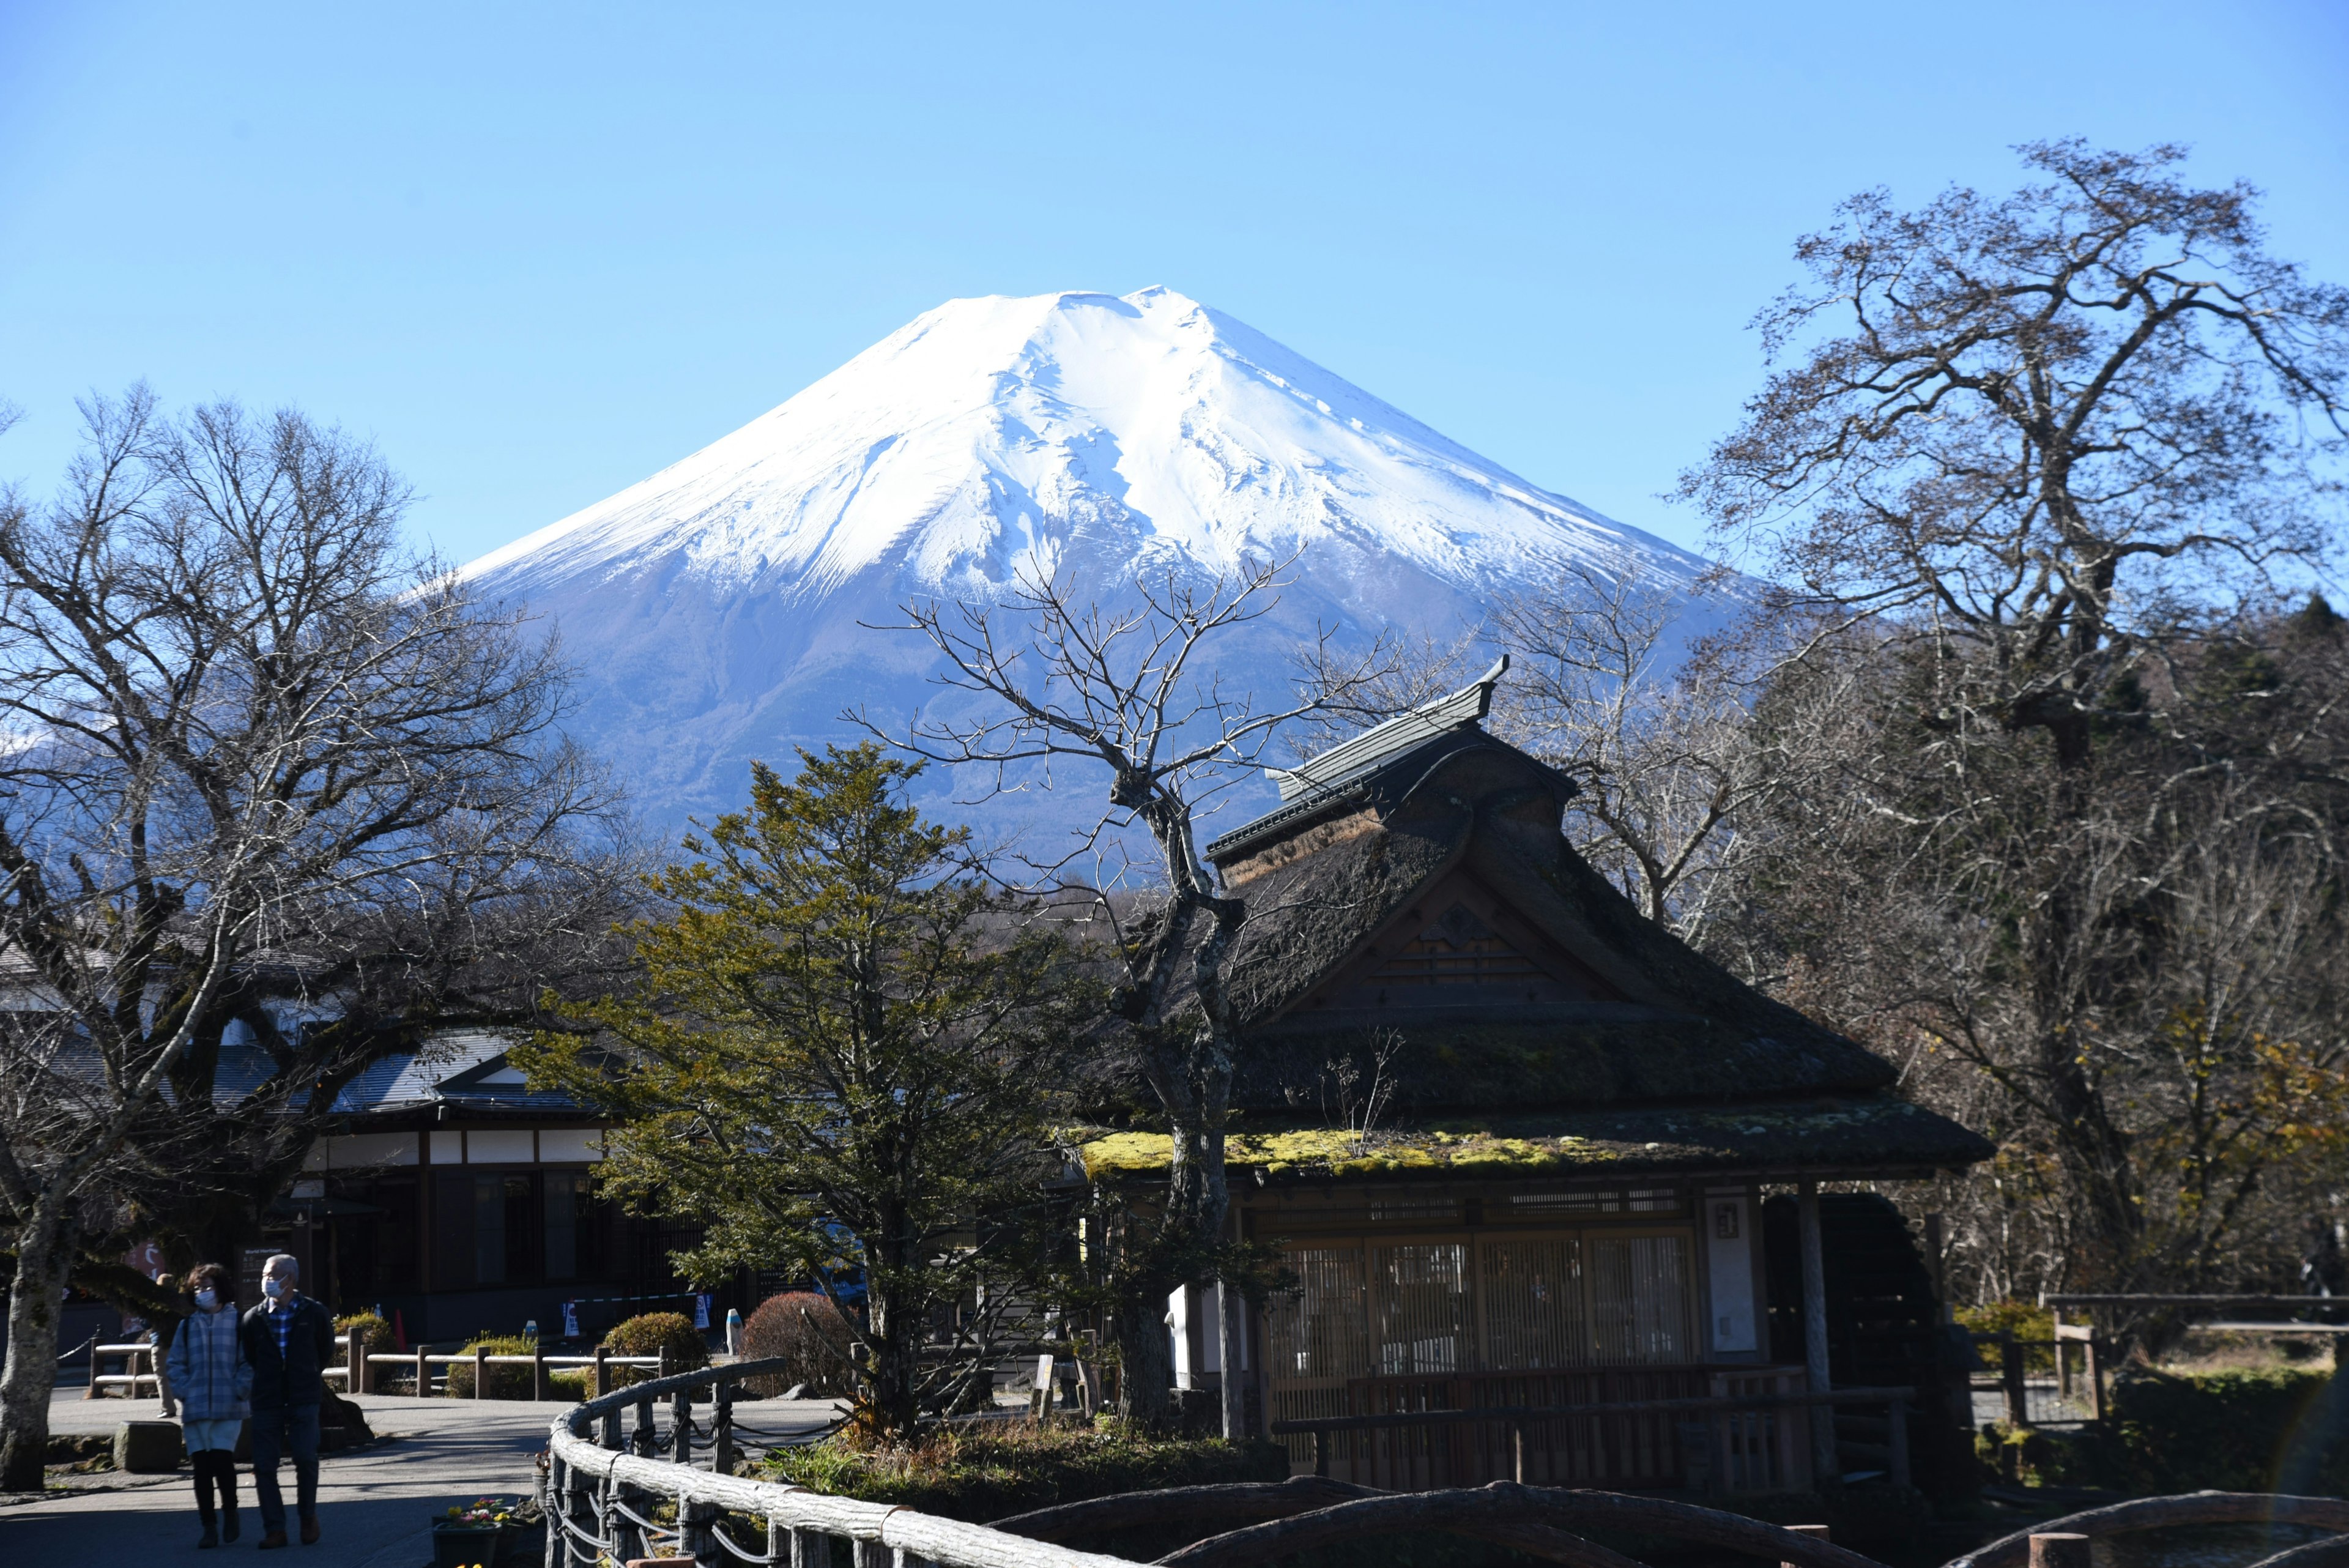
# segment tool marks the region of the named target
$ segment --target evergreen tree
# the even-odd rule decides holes
[[[652,879],[674,913],[631,929],[643,973],[633,995],[572,1010],[578,1033],[543,1034],[520,1057],[534,1082],[604,1106],[621,1124],[606,1139],[606,1190],[707,1228],[704,1245],[679,1261],[699,1279],[743,1267],[804,1272],[847,1314],[858,1421],[875,1436],[898,1436],[974,1382],[995,1331],[1051,1231],[1043,1188],[1061,1167],[1050,1133],[1082,1032],[1099,1005],[1046,909],[992,892],[970,857],[968,831],[924,821],[903,793],[921,766],[888,759],[873,744],[802,756],[796,780],[754,764],[751,805],[684,842],[692,859]],[[861,1273],[861,1302],[845,1281]]]

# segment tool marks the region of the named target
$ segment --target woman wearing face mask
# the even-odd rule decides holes
[[[168,1357],[169,1376],[178,1398],[186,1447],[190,1452],[202,1530],[198,1547],[211,1547],[240,1538],[233,1453],[242,1424],[248,1415],[253,1370],[243,1346],[228,1272],[222,1265],[208,1262],[188,1274],[194,1309],[175,1334]],[[213,1486],[218,1488],[219,1513],[216,1524]]]

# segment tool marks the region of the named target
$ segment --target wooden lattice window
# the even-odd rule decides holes
[[[1491,985],[1546,979],[1542,969],[1514,948],[1464,905],[1455,903],[1438,919],[1382,959],[1373,973],[1373,982],[1383,985]]]
[[[1291,1250],[1284,1258],[1299,1281],[1298,1293],[1274,1297],[1269,1304],[1268,1332],[1275,1379],[1320,1379],[1361,1375],[1369,1366],[1367,1305],[1362,1250],[1357,1245]]]
[[[1598,1360],[1603,1364],[1677,1362],[1694,1359],[1694,1338],[1691,1318],[1692,1273],[1687,1237],[1674,1233],[1614,1238],[1595,1236],[1590,1239],[1593,1329]]]
[[[1468,1370],[1475,1364],[1468,1246],[1438,1242],[1375,1247],[1379,1371],[1389,1377]]]
[[[1481,1286],[1485,1311],[1485,1366],[1492,1371],[1572,1366],[1589,1360],[1589,1344],[1579,1238],[1488,1241],[1483,1247]]]

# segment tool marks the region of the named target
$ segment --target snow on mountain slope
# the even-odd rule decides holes
[[[1706,566],[1702,559],[1523,481],[1236,320],[1161,287],[1121,297],[1082,293],[956,300],[926,314],[765,415],[638,484],[473,562],[463,570],[491,598],[526,602],[554,621],[584,680],[576,731],[622,766],[653,824],[664,829],[740,801],[750,757],[790,764],[792,747],[854,738],[838,716],[846,705],[899,718],[933,699],[926,646],[911,634],[870,630],[912,597],[994,601],[1025,563],[1111,597],[1141,569],[1214,570],[1246,557],[1299,556],[1279,612],[1226,649],[1219,671],[1268,692],[1284,681],[1286,651],[1319,621],[1362,635],[1385,625],[1439,634],[1473,622],[1495,594],[1547,587],[1568,559],[1684,590]],[[1078,782],[1082,797],[998,805],[996,818],[1069,823],[1099,794]]]

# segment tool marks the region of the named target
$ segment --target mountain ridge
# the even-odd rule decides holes
[[[1087,597],[1113,600],[1142,570],[1208,574],[1247,559],[1296,559],[1281,611],[1230,642],[1217,667],[1260,683],[1283,678],[1286,647],[1324,625],[1361,639],[1391,628],[1437,636],[1474,623],[1496,595],[1547,589],[1567,565],[1650,580],[1684,599],[1709,566],[1702,558],[1526,481],[1242,323],[1163,286],[1120,296],[1078,292],[953,300],[920,316],[774,409],[634,485],[461,567],[486,598],[527,604],[549,617],[583,668],[578,735],[617,763],[660,827],[740,799],[748,760],[845,736],[844,708],[902,715],[937,701],[927,645],[869,629],[914,597],[999,601],[1022,568],[1065,578]],[[1063,819],[1071,805],[1030,797],[1009,815]]]

